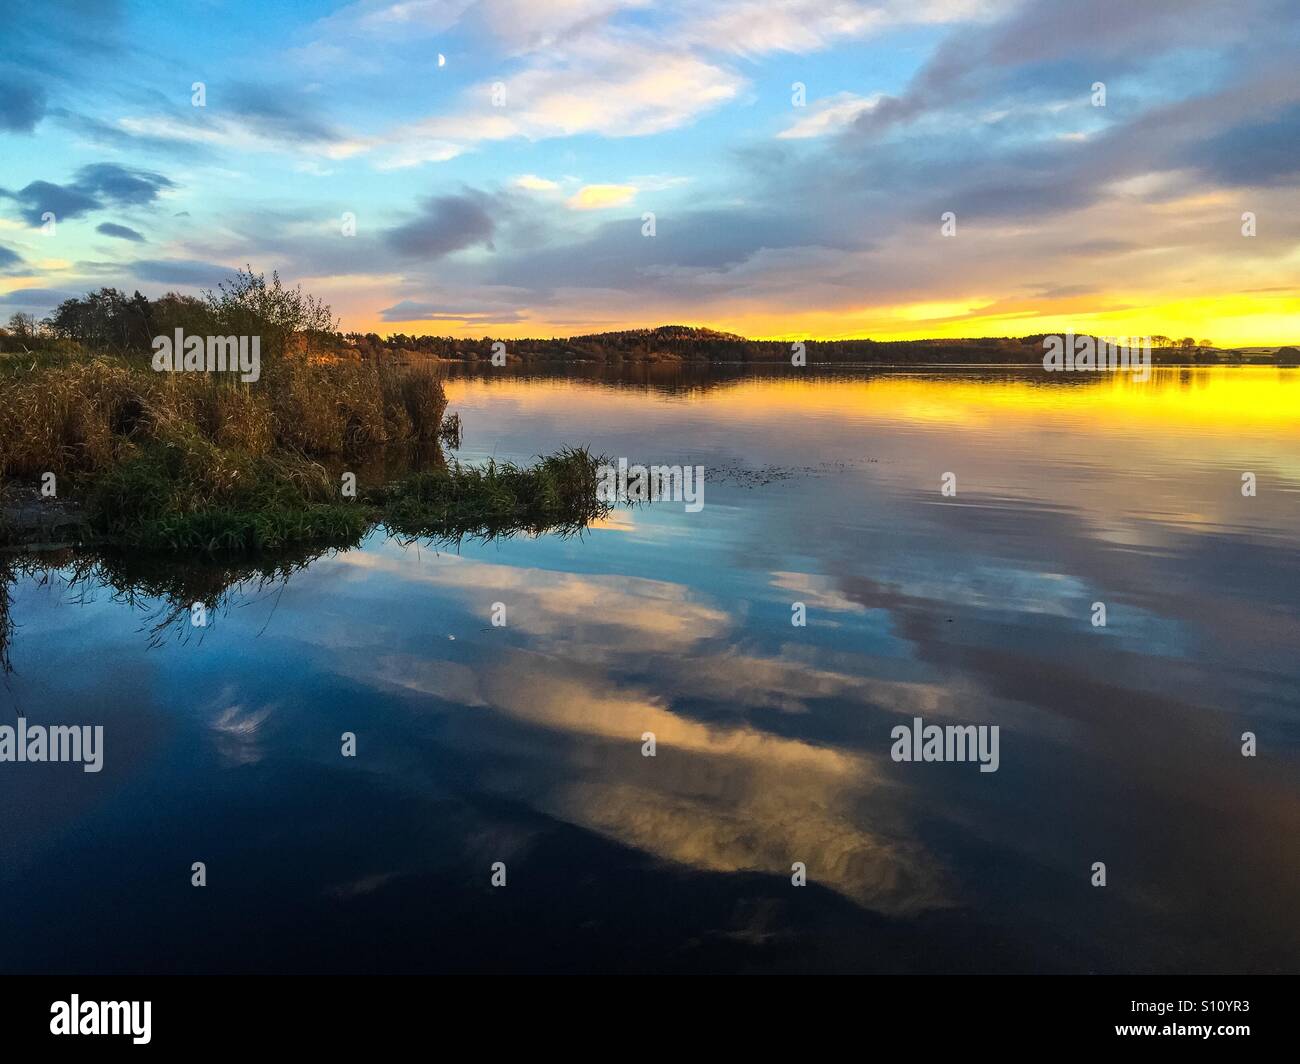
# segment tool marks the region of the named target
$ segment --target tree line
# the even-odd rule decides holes
[[[26,350],[39,347],[76,345],[87,350],[126,353],[150,351],[156,336],[171,336],[179,328],[187,335],[260,335],[263,350],[281,354],[298,337],[327,346],[335,343],[338,325],[328,305],[301,290],[301,286],[290,288],[273,272],[270,279],[247,268],[200,297],[171,292],[151,301],[137,290],[130,296],[115,287],[104,287],[83,297],[66,298],[49,316],[39,321],[27,313],[12,314],[5,335],[0,337],[3,350]]]
[[[673,325],[558,338],[458,338],[446,336],[341,332],[328,306],[297,287],[290,288],[273,272],[269,280],[249,267],[200,297],[171,292],[155,300],[109,287],[64,301],[42,321],[21,312],[10,317],[8,331],[0,329],[0,350],[22,350],[61,345],[126,353],[151,350],[154,337],[181,329],[188,335],[261,335],[263,349],[282,354],[291,345],[367,360],[381,361],[410,355],[475,361],[491,359],[503,341],[510,361],[601,362],[789,362],[794,348],[790,341],[756,340],[712,329]],[[1029,336],[889,341],[862,339],[803,342],[804,355],[808,363],[916,364],[930,362],[967,364],[1034,363],[1043,359],[1043,334]],[[1156,361],[1218,361],[1222,355],[1208,339],[1151,337]]]

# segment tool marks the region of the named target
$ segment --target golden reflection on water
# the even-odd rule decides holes
[[[509,650],[473,667],[388,652],[355,679],[455,702],[471,712],[491,712],[550,735],[516,776],[502,782],[503,793],[527,792],[537,809],[667,860],[710,872],[753,870],[788,873],[793,861],[807,861],[818,882],[879,911],[904,914],[942,903],[937,872],[921,847],[900,833],[888,833],[853,816],[856,805],[889,790],[879,771],[880,756],[772,734],[735,719],[709,724],[678,714],[672,704],[683,699],[742,699],[750,706],[769,703],[788,713],[804,712],[806,699],[836,697],[894,707],[901,713],[943,713],[940,692],[926,685],[873,681],[799,662],[708,649],[733,626],[726,613],[700,604],[686,588],[668,582],[550,572],[450,558],[417,566],[412,557],[351,554],[341,564],[478,599],[485,595],[509,600],[512,625],[529,636],[529,650]],[[653,663],[664,679],[656,684],[619,678],[620,667],[634,660]],[[641,737],[649,731],[660,747],[654,759],[640,756]]]
[[[1128,372],[1050,375],[1014,369],[1002,378],[995,369],[977,377],[960,370],[880,372],[861,380],[834,375],[754,377],[692,389],[666,397],[671,403],[691,405],[749,419],[812,413],[819,416],[933,422],[956,425],[1050,418],[1084,419],[1099,429],[1117,425],[1130,432],[1141,427],[1226,432],[1243,427],[1300,436],[1300,369],[1246,366],[1238,367],[1152,367],[1150,379],[1142,382]],[[489,397],[523,411],[545,408],[561,402],[575,414],[643,403],[643,391],[612,391],[578,379],[523,379],[504,376],[498,379],[462,378],[446,382],[452,404]]]
[[[1226,433],[1238,427],[1265,428],[1300,437],[1300,370],[1257,367],[1186,369],[1153,367],[1150,381],[1141,382],[1128,373],[1064,374],[1054,378],[992,380],[886,375],[864,382],[809,381],[753,381],[700,396],[700,401],[757,409],[769,406],[782,410],[813,410],[826,414],[963,425],[1013,420],[1034,421],[1057,418],[1086,421],[1095,428],[1205,430]]]
[[[734,910],[726,933],[753,919],[754,942],[825,907],[898,929],[915,950],[965,948],[952,927],[978,924],[995,940],[1067,968],[1295,968],[1300,812],[1294,765],[1300,589],[1300,370],[1156,369],[1150,382],[1103,375],[1058,381],[1014,370],[753,377],[646,389],[571,379],[452,379],[447,391],[468,426],[466,457],[526,457],[569,442],[640,460],[704,462],[710,479],[703,512],[659,505],[616,511],[577,540],[548,536],[459,546],[396,543],[377,533],[362,548],[320,558],[273,595],[233,603],[202,640],[144,656],[138,620],[125,605],[90,626],[28,587],[22,615],[66,664],[19,670],[46,702],[76,703],[90,659],[127,663],[120,699],[156,714],[121,730],[171,737],[178,704],[189,706],[226,779],[198,775],[193,793],[284,801],[291,782],[340,829],[346,845],[301,844],[341,855],[329,896],[401,897],[407,875],[428,874],[412,919],[448,885],[430,852],[501,858],[526,882],[532,847],[598,836],[602,864],[574,864],[572,878],[598,884],[622,862],[663,875],[666,919],[686,919],[714,887]],[[1001,727],[1001,767],[894,764],[889,731],[912,720]],[[376,832],[372,804],[381,789],[404,817],[413,809],[429,836]],[[339,727],[362,729],[365,762],[338,768]],[[175,771],[146,775],[142,802],[167,803]],[[1114,877],[1102,902],[1087,884],[1090,862],[1106,858]],[[788,466],[788,476],[725,479],[728,465]],[[939,473],[960,469],[960,496],[939,498]],[[1088,622],[1093,601],[1107,601],[1112,625],[1100,632]],[[805,862],[812,891],[788,888],[793,862]],[[1238,736],[1258,732],[1261,756],[1242,759]],[[1259,497],[1241,496],[1241,470],[1260,473]],[[196,697],[196,662],[220,682]],[[508,626],[489,626],[494,603],[509,604]],[[807,606],[808,628],[790,625],[794,601]],[[656,734],[657,756],[642,757],[644,733]],[[261,869],[266,850],[254,836],[251,867]]]
[[[589,431],[596,437],[642,431],[638,446],[691,449],[703,426],[725,429],[704,442],[795,465],[860,450],[883,458],[823,490],[828,510],[807,515],[817,529],[826,521],[907,522],[916,499],[931,502],[936,472],[959,460],[971,473],[964,499],[1006,509],[997,562],[955,535],[948,569],[913,574],[875,561],[867,542],[849,573],[823,558],[819,572],[773,566],[764,576],[769,589],[806,601],[832,627],[870,612],[847,588],[875,582],[896,625],[899,611],[921,630],[955,608],[997,613],[995,578],[1018,590],[1023,616],[1064,616],[1111,564],[1139,565],[1143,550],[1186,550],[1187,536],[1270,536],[1294,551],[1296,482],[1300,480],[1300,370],[1254,367],[1154,368],[1146,382],[1125,373],[1046,376],[1021,370],[752,377],[672,390],[613,389],[578,380],[465,379],[448,382],[451,401],[490,415]],[[711,871],[751,869],[788,876],[791,861],[805,859],[818,882],[882,912],[902,913],[948,903],[955,896],[945,863],[920,842],[885,751],[766,733],[746,719],[758,708],[798,717],[828,699],[844,714],[875,712],[886,719],[999,720],[1022,738],[1061,741],[1055,705],[1030,706],[997,692],[998,682],[973,663],[934,682],[891,677],[883,659],[794,639],[777,654],[749,648],[742,618],[727,616],[705,589],[688,587],[668,565],[661,581],[551,573],[461,562],[418,577],[465,594],[513,594],[530,647],[457,679],[459,699],[565,738],[548,752],[566,767],[542,766],[528,786],[539,808],[667,860]],[[1296,629],[1267,602],[1207,584],[1183,591],[1256,635],[1256,647],[1269,654]],[[1049,566],[1031,552],[1015,562],[1020,506],[1061,513],[1059,557]],[[1233,801],[1252,816],[1292,824],[1297,802],[1279,798],[1262,772]],[[437,695],[443,682],[427,662],[390,657],[373,681]],[[1150,601],[1146,635],[1178,641],[1193,624],[1173,599]],[[1014,622],[992,631],[1000,657],[1039,669]],[[1192,743],[1199,698],[1187,692],[1167,712]],[[631,654],[657,664],[663,682],[630,681],[621,674]],[[677,706],[732,703],[736,713],[708,723],[689,718]],[[1258,469],[1267,489],[1243,509],[1239,469]],[[625,755],[647,729],[663,744],[656,760]],[[656,515],[640,512],[599,531],[633,531]],[[727,502],[762,525],[758,514],[769,498]],[[815,553],[820,531],[782,549]],[[1114,693],[1141,706],[1145,694],[1119,686]],[[949,811],[989,831],[972,809]],[[410,568],[406,559],[384,559],[396,575]],[[1094,680],[1086,666],[1074,682]]]

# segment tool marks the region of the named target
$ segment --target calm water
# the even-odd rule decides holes
[[[775,375],[587,372],[566,379],[454,374],[448,393],[467,426],[462,458],[525,458],[570,443],[638,461],[704,465],[705,508],[694,514],[671,502],[618,512],[580,539],[524,539],[441,550],[371,535],[362,549],[318,558],[281,583],[235,587],[205,630],[168,622],[157,583],[123,594],[63,570],[18,576],[12,591],[14,673],[0,693],[4,721],[103,723],[106,767],[96,776],[71,765],[0,765],[0,969],[8,971],[833,970],[920,971],[1274,971],[1300,967],[1300,371],[1161,370],[1145,385],[1122,378],[1052,380],[1028,371]],[[1000,726],[1000,768],[892,762],[890,728],[913,719]],[[189,885],[193,861],[206,862],[208,887]],[[342,732],[357,734],[357,757],[339,756]],[[1242,497],[1241,472],[1257,474],[1257,497]],[[1242,732],[1257,734],[1258,757],[1242,757]],[[506,862],[507,887],[489,885],[494,861]],[[794,861],[807,864],[808,887],[790,885]],[[943,473],[957,474],[957,497],[939,494]],[[806,603],[807,627],[791,626],[793,602]],[[1095,861],[1106,862],[1107,886],[1090,885]],[[1107,627],[1091,624],[1093,602],[1106,603]],[[657,757],[641,756],[645,731],[656,733]],[[507,627],[490,625],[495,602],[506,604]]]

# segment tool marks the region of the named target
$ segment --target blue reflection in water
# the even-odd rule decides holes
[[[67,765],[0,765],[0,967],[12,971],[831,970],[1293,970],[1300,959],[1298,727],[1300,376],[1292,370],[1159,370],[1146,386],[1110,379],[1061,384],[1024,371],[780,375],[634,370],[565,377],[454,374],[448,390],[467,427],[462,459],[524,459],[569,443],[635,461],[704,465],[705,507],[696,514],[671,501],[619,511],[578,539],[520,539],[441,550],[372,534],[359,550],[321,556],[281,583],[237,585],[201,631],[148,594],[128,602],[107,587],[24,571],[12,588],[14,672],[3,695],[6,718],[104,724],[105,768],[93,776]],[[1001,768],[892,762],[890,728],[918,717],[933,723],[998,724]],[[1241,757],[1242,732],[1257,733],[1259,757]],[[1258,496],[1241,496],[1241,471],[1258,474]],[[190,886],[192,862],[207,864],[208,887]],[[1108,886],[1089,885],[1093,862],[1106,862]],[[508,866],[507,887],[489,885],[494,861]],[[792,863],[806,863],[809,886],[791,886]],[[340,756],[342,733],[356,734],[357,757]],[[940,495],[943,473],[957,474],[957,496]]]

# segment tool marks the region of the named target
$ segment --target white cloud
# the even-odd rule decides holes
[[[486,32],[501,45],[506,54],[516,56],[552,48],[586,34],[599,33],[609,20],[627,10],[649,7],[650,0],[449,0],[362,0],[316,22],[310,42],[296,53],[302,60],[320,65],[335,61],[350,50],[349,42],[359,36],[378,42],[404,43],[414,39],[432,38],[454,29]]]
[[[1014,6],[1019,0],[863,0],[856,2],[817,0],[737,0],[707,7],[699,6],[674,35],[694,45],[725,49],[741,54],[760,54],[781,51],[803,54],[823,49],[840,40],[862,38],[900,25],[944,23],[987,19]]]
[[[531,174],[525,174],[515,178],[513,184],[518,187],[531,191],[552,191],[560,188],[557,182]]]
[[[649,135],[677,128],[737,98],[748,84],[744,77],[711,57],[718,53],[755,54],[777,51],[807,53],[900,25],[980,19],[1009,7],[1015,0],[722,0],[657,7],[654,30],[641,26],[649,0],[383,0],[360,0],[317,22],[308,43],[295,54],[314,65],[336,66],[365,37],[377,53],[453,31],[491,38],[504,65],[499,78],[489,77],[466,92],[451,111],[404,123],[375,138],[340,145],[322,154],[334,157],[375,149],[380,170],[449,160],[479,144],[518,137],[534,140],[588,134],[616,137]],[[848,101],[836,97],[837,105],[799,120],[782,137],[819,136],[852,117]],[[492,89],[497,80],[505,86],[505,106],[492,107]],[[522,58],[523,70],[509,70]]]
[[[621,35],[575,41],[563,54],[503,80],[505,106],[493,106],[493,82],[485,82],[468,91],[459,113],[422,119],[393,130],[381,139],[392,147],[386,166],[411,165],[480,143],[518,136],[533,140],[592,133],[612,137],[643,136],[676,128],[735,98],[747,82],[737,74],[688,53],[667,53],[649,40]]]
[[[777,135],[781,139],[799,139],[816,137],[837,131],[850,123],[861,114],[875,107],[883,94],[864,97],[845,92],[815,102],[805,115]]]
[[[655,174],[632,177],[626,182],[636,187],[639,192],[653,192],[662,191],[682,186],[690,183],[692,178],[685,176],[679,176]]]

